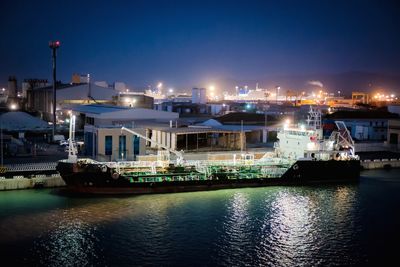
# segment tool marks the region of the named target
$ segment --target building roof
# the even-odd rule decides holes
[[[88,116],[95,118],[104,119],[127,120],[147,120],[151,119],[168,120],[174,120],[178,118],[180,114],[172,112],[160,111],[151,109],[139,108],[134,108],[118,106],[108,105],[77,105],[69,107],[72,111],[86,114]]]
[[[179,128],[161,127],[156,127],[152,129],[154,129],[159,130],[163,132],[179,134],[195,134],[200,133],[198,134],[205,133],[236,133],[240,132],[240,130],[236,131],[235,130],[231,130],[225,129],[227,130],[222,129],[218,129],[209,127],[183,127]]]
[[[102,100],[112,100],[112,97],[118,95],[119,92],[112,88],[102,87],[95,84],[90,83],[90,91],[91,99],[89,96],[89,84],[85,83],[86,84],[57,84],[57,101],[74,100],[83,100],[87,99]],[[48,87],[35,88],[34,91],[41,90],[51,90],[53,86],[46,86]]]
[[[244,131],[248,131],[264,129],[265,128],[265,124],[256,123],[256,125],[253,125],[245,124],[242,126],[239,121],[239,123],[231,124],[225,124],[225,125],[214,119],[209,119],[197,125],[213,127],[212,128],[216,129],[227,130],[235,131],[239,131],[243,128]],[[275,124],[267,126],[268,130],[276,129],[277,125]]]
[[[223,124],[240,124],[242,120],[244,124],[253,124],[265,125],[265,114],[255,113],[235,112],[218,117],[214,118],[216,120]],[[271,116],[267,115],[267,121],[276,121],[276,118]]]
[[[15,112],[10,112],[4,113],[0,115],[0,119],[2,126],[3,130],[14,131],[40,131],[47,130],[51,129],[50,125],[46,122],[36,117],[34,117],[27,113],[18,111],[13,111]]]
[[[399,118],[399,114],[391,113],[386,111],[370,110],[361,110],[353,111],[341,110],[325,116],[325,118],[330,119],[382,119]]]
[[[71,106],[71,110],[82,113],[99,114],[113,112],[125,110],[129,109],[133,109],[131,108],[122,106],[106,105],[93,104],[91,105],[75,105]]]

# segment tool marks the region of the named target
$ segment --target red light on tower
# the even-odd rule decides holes
[[[56,40],[58,41],[50,41],[49,43],[49,47],[53,49],[55,49],[59,47],[60,47],[60,41]]]

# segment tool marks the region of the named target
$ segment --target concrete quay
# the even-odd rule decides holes
[[[371,159],[361,160],[360,163],[361,167],[366,170],[377,169],[383,169],[396,168],[400,168],[400,159],[396,158],[392,158],[394,159],[377,159],[369,160]]]
[[[0,191],[9,190],[21,189],[42,188],[48,188],[65,186],[65,182],[64,182],[59,174],[53,174],[51,175],[38,175],[35,177],[30,178],[26,178],[23,176],[14,176],[13,178],[9,179],[0,176]]]

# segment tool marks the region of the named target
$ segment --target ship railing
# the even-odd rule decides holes
[[[268,166],[285,165],[289,165],[293,164],[296,160],[292,160],[280,158],[272,158],[274,159],[270,159],[256,160],[251,163],[251,164],[246,160],[226,161],[228,160],[196,160],[186,161],[186,164],[189,165],[196,166],[197,170],[203,166],[205,167],[210,166]]]
[[[128,168],[148,168],[153,172],[151,173],[156,173],[156,168],[159,167],[164,167],[168,166],[168,162],[154,161],[122,161],[118,162],[108,162],[102,163],[108,166],[110,168],[115,168],[117,172],[121,172],[121,170]]]

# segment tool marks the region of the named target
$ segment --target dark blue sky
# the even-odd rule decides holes
[[[400,72],[400,10],[394,1],[241,1],[115,1],[18,1],[1,0],[0,5],[0,84],[4,84],[10,74],[16,75],[20,82],[23,78],[51,78],[51,56],[47,41],[58,38],[62,43],[58,56],[58,77],[64,81],[69,81],[72,73],[90,73],[96,80],[123,81],[135,88],[162,81],[169,86],[177,88],[205,85],[221,79],[250,80],[264,79],[270,75],[297,75],[315,73],[335,73],[356,70],[394,74]]]

